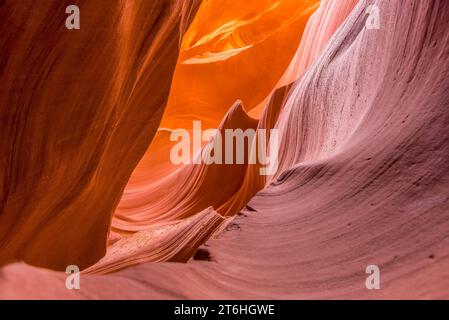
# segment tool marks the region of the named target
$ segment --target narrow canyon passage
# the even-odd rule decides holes
[[[407,299],[449,298],[449,80],[449,2],[442,0],[309,0],[262,0],[249,4],[230,0],[159,2],[117,1],[110,7],[108,26],[94,34],[89,27],[105,9],[85,0],[86,30],[77,36],[84,45],[94,36],[98,39],[77,75],[79,50],[67,57],[64,46],[81,50],[62,30],[43,43],[42,25],[59,6],[53,3],[27,23],[20,37],[2,37],[0,47],[32,50],[33,65],[24,62],[27,56],[8,54],[0,63],[0,78],[13,87],[2,86],[2,130],[3,178],[0,223],[0,298],[89,299]],[[267,130],[278,134],[277,167],[270,175],[260,175],[262,164],[173,164],[169,152],[177,142],[169,139],[180,128],[194,136],[193,121],[200,121],[204,129]],[[25,9],[8,0],[0,8],[0,31],[24,18],[25,14],[7,15]],[[81,290],[67,290],[65,267],[70,264],[81,266]],[[365,283],[369,264],[382,269],[382,290],[366,290]],[[28,81],[15,75],[16,67],[34,76]],[[203,152],[217,140],[217,135],[199,147]],[[258,152],[245,146],[245,159]],[[247,142],[260,148],[260,136]],[[274,152],[267,139],[262,145]],[[372,12],[380,14],[373,23]]]

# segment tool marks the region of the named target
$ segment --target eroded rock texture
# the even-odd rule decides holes
[[[82,13],[80,30],[67,30],[65,26],[65,8],[74,1],[2,1],[0,9],[0,63],[1,139],[0,264],[17,259],[34,265],[63,270],[69,263],[87,267],[104,255],[111,216],[119,200],[131,173],[149,145],[157,129],[165,107],[182,36],[200,1],[172,1],[166,0],[144,1],[75,1]]]

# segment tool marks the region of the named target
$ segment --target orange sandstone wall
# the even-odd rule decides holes
[[[64,1],[3,0],[0,7],[0,106],[1,110],[0,127],[1,161],[0,172],[0,264],[17,259],[36,265],[59,270],[73,263],[85,268],[104,255],[111,216],[132,171],[150,143],[158,127],[167,99],[182,33],[192,18],[200,2],[194,0],[180,1],[162,0]],[[69,31],[65,27],[65,9],[70,4],[77,4],[81,11],[81,29]]]

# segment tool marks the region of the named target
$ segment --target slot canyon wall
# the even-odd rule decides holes
[[[111,216],[132,171],[150,143],[159,125],[168,96],[172,76],[178,56],[180,41],[200,2],[196,1],[75,1],[83,14],[81,30],[69,31],[65,28],[65,8],[74,2],[49,0],[39,1],[26,0],[22,1],[3,1],[0,8],[1,58],[1,146],[0,263],[23,260],[30,264],[62,270],[70,263],[85,267],[92,264],[104,255]]]

